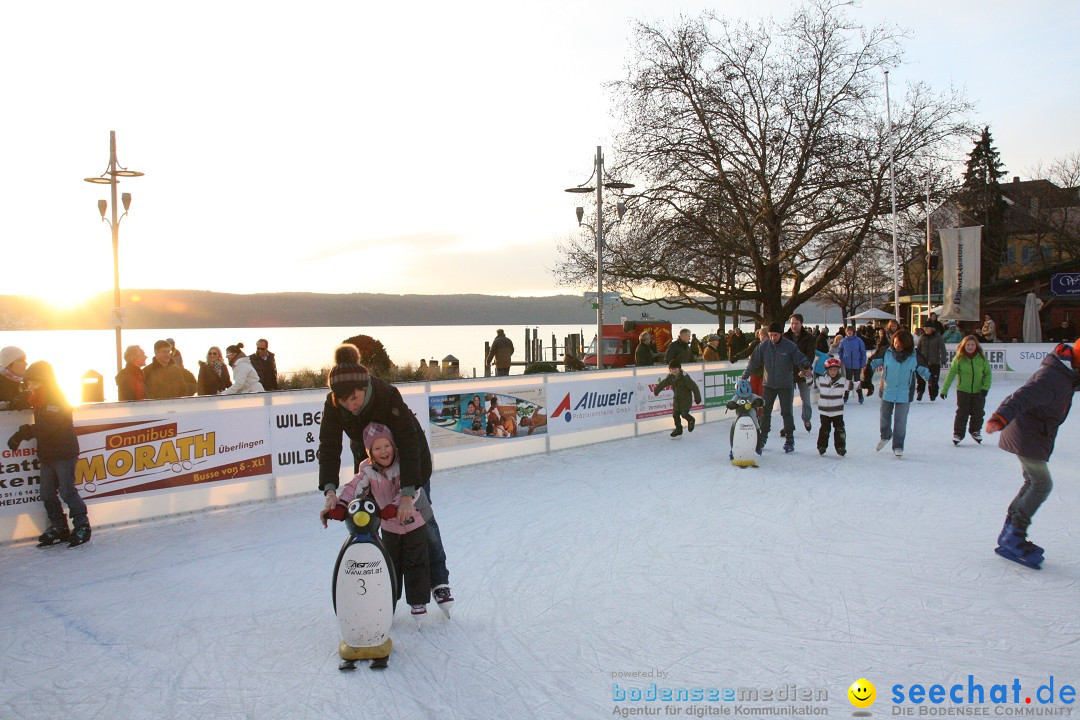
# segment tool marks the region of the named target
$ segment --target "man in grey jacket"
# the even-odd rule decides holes
[[[932,402],[938,397],[940,371],[942,366],[948,362],[948,355],[943,335],[938,332],[935,324],[928,320],[923,326],[923,333],[918,342],[917,351],[923,358],[929,371],[929,381],[924,381],[921,376],[917,376],[917,400],[921,401],[927,385],[929,383],[929,397]]]
[[[753,351],[742,377],[748,379],[758,367],[763,369],[763,391],[764,407],[757,451],[760,454],[766,442],[771,426],[771,414],[775,401],[779,397],[785,438],[784,451],[789,453],[794,451],[794,429],[793,412],[794,376],[797,369],[805,377],[809,376],[811,364],[807,358],[792,341],[782,336],[783,324],[775,321],[769,325],[768,340],[760,343]]]

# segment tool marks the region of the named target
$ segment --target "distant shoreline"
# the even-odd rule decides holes
[[[422,295],[279,293],[243,295],[191,290],[124,290],[121,297],[126,313],[125,329],[265,327],[374,327],[572,324],[596,325],[595,309],[579,295],[562,295],[538,297],[518,297],[483,295]],[[112,293],[102,293],[76,309],[57,310],[37,298],[0,295],[0,329],[7,331],[97,329],[112,329]],[[696,310],[668,310],[652,305],[605,307],[605,322],[611,324],[623,318],[636,319],[643,313],[678,324],[716,324],[716,316]],[[809,304],[800,308],[809,324],[839,324],[839,309]]]

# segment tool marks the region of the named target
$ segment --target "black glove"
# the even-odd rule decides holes
[[[29,429],[29,425],[24,425],[19,428],[20,429],[9,438],[7,444],[10,450],[13,451],[17,450],[23,440],[31,438],[27,433]]]
[[[988,390],[982,390],[981,393],[982,398],[984,399],[986,398],[988,394]]]

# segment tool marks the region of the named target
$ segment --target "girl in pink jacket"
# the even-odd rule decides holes
[[[346,507],[356,497],[371,496],[380,510],[382,541],[397,573],[399,589],[402,585],[413,616],[424,616],[430,596],[427,530],[425,526],[425,515],[430,515],[430,505],[424,496],[422,488],[401,487],[397,450],[390,428],[378,423],[369,423],[362,434],[368,457],[360,464],[358,473],[338,493],[338,508]],[[339,514],[323,510],[323,517],[335,517]]]

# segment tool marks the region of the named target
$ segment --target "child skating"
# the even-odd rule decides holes
[[[676,438],[683,433],[681,419],[685,419],[687,424],[687,431],[693,432],[696,422],[690,413],[693,404],[701,404],[701,393],[696,383],[686,374],[682,370],[681,363],[677,360],[672,360],[668,365],[669,375],[660,382],[654,389],[654,396],[658,395],[663,389],[671,387],[674,393],[672,416],[675,424],[675,428],[670,435]]]
[[[963,339],[951,364],[940,394],[942,399],[946,398],[953,379],[957,377],[957,406],[954,422],[952,441],[955,447],[964,438],[965,428],[968,428],[972,439],[981,445],[982,439],[981,431],[984,415],[985,399],[990,388],[992,379],[991,367],[974,335],[970,335]]]
[[[1027,532],[1035,513],[1051,492],[1052,482],[1048,467],[1048,460],[1054,449],[1058,429],[1070,412],[1073,396],[1080,381],[1077,369],[1080,364],[1080,340],[1073,344],[1059,344],[1055,350],[1045,356],[1040,367],[1030,379],[1001,403],[986,424],[987,434],[1001,433],[999,448],[1017,455],[1025,482],[1009,506],[1006,519],[998,538],[997,554],[1008,559],[1039,570],[1044,558],[1044,549],[1027,540]]]
[[[834,447],[838,455],[842,456],[846,455],[846,433],[844,421],[844,407],[845,399],[852,388],[852,383],[843,374],[844,365],[839,358],[828,358],[824,364],[825,374],[816,380],[819,393],[818,404],[820,423],[817,444],[819,454],[824,455],[828,447],[830,432],[832,432]]]

